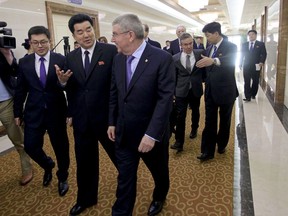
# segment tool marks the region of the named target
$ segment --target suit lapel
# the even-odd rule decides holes
[[[137,66],[130,82],[129,86],[127,90],[127,95],[133,86],[137,81],[144,71],[145,69],[149,64],[152,59],[149,58],[150,55],[151,45],[147,44],[145,49],[143,53],[142,54]]]
[[[38,88],[39,86],[42,90],[43,87],[40,81],[40,79],[36,71],[35,65],[36,57],[35,59],[35,54],[31,55],[31,58],[29,58],[29,63],[27,63],[31,65],[30,66],[29,68],[33,69],[31,71],[32,74],[31,74],[34,78],[36,81],[37,84],[38,82]]]
[[[74,71],[79,71],[79,73],[74,73],[73,76],[79,76],[79,80],[81,80],[85,81],[85,73],[84,66],[82,58],[82,53],[81,49],[77,49],[77,50],[74,56],[73,55],[73,60],[71,61],[74,61],[76,66],[77,68],[78,66],[78,69]]]
[[[98,63],[98,61],[103,52],[102,48],[96,43],[96,46],[95,46],[91,61],[89,70],[87,75],[86,76],[86,81],[89,78],[92,72]]]

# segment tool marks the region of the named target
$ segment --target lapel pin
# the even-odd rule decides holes
[[[145,59],[145,63],[149,62],[148,61],[148,59]]]

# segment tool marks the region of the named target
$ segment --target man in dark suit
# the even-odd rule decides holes
[[[65,73],[57,67],[57,74],[60,82],[65,88],[67,93],[69,117],[68,122],[71,126],[73,122],[75,145],[75,151],[77,167],[77,182],[78,190],[76,203],[70,211],[70,215],[78,215],[90,206],[97,204],[98,200],[99,164],[99,147],[98,142],[99,140],[115,165],[115,147],[113,142],[109,140],[107,135],[109,98],[113,58],[118,53],[115,45],[97,42],[93,27],[93,21],[88,15],[82,14],[76,14],[70,18],[68,25],[75,39],[81,47],[68,54],[66,58],[66,69],[68,69]]]
[[[162,48],[164,49],[162,50],[164,50],[170,53],[170,41],[168,40],[166,40],[165,44],[166,42],[166,46]]]
[[[243,100],[247,102],[251,101],[251,97],[253,100],[257,94],[258,90],[259,83],[260,71],[263,66],[267,56],[266,48],[264,43],[256,40],[257,36],[257,31],[255,30],[249,30],[248,32],[249,42],[246,42],[242,44],[241,50],[240,65],[241,63],[240,68],[241,70],[243,66],[244,86],[244,91],[245,97]],[[252,83],[251,85],[251,81],[252,79]]]
[[[126,14],[116,18],[112,23],[113,29],[113,35],[112,40],[118,48],[119,53],[115,58],[113,70],[110,98],[108,135],[111,140],[115,141],[116,155],[119,173],[117,191],[116,195],[117,199],[113,206],[112,211],[113,216],[119,215],[132,216],[136,196],[137,180],[137,170],[140,158],[142,159],[152,174],[155,184],[152,201],[148,211],[148,215],[155,215],[162,210],[169,188],[168,150],[169,134],[169,117],[172,107],[174,87],[175,85],[173,57],[168,53],[160,49],[154,47],[144,41],[142,24],[137,16],[132,14]]]
[[[47,131],[54,151],[57,159],[58,171],[57,170],[58,184],[58,191],[60,196],[64,196],[68,190],[68,184],[67,180],[68,176],[69,160],[69,145],[66,127],[67,108],[65,95],[62,89],[58,84],[58,80],[55,71],[54,64],[64,66],[65,57],[57,53],[50,52],[50,34],[47,28],[43,26],[33,26],[28,32],[30,43],[35,53],[26,56],[19,61],[19,70],[18,85],[16,90],[14,108],[14,113],[16,124],[20,127],[22,119],[24,115],[24,147],[29,156],[40,166],[44,169],[43,186],[48,186],[52,179],[52,170],[55,164],[51,157],[47,156],[43,149],[43,144],[45,132]]]
[[[15,80],[14,85],[16,82],[16,78],[18,70],[18,65],[16,60],[11,50],[7,48],[0,48],[0,109],[0,120],[7,133],[8,136],[20,156],[22,175],[20,182],[20,185],[26,185],[32,180],[33,176],[32,166],[30,158],[24,150],[24,137],[22,128],[17,126],[15,123],[13,111],[13,105],[14,103],[13,98],[15,91],[15,87],[11,81]]]
[[[170,46],[170,52],[173,56],[174,55],[180,52],[181,50],[181,48],[180,39],[179,39],[181,34],[186,32],[186,27],[182,25],[178,25],[176,29],[176,33],[177,37],[175,40],[171,41]]]
[[[149,26],[147,24],[143,24],[144,33],[144,37],[145,41],[152,45],[153,46],[157,47],[161,49],[161,46],[159,42],[152,40],[148,37],[149,31]]]
[[[203,51],[204,47],[204,46],[202,42],[202,37],[195,37],[195,40],[193,45],[193,49],[202,49]]]
[[[236,97],[238,96],[238,92],[235,77],[235,64],[237,52],[237,46],[227,40],[224,40],[221,34],[221,25],[217,22],[213,22],[204,26],[202,31],[205,35],[211,46],[206,49],[206,54],[201,56],[204,57],[196,63],[196,66],[201,68],[206,67],[205,90],[205,127],[202,134],[201,151],[201,155],[196,157],[202,161],[213,159],[217,142],[218,148],[218,153],[223,154],[228,143],[230,133],[231,115]],[[220,116],[219,130],[217,127],[218,123],[218,112]]]
[[[191,122],[192,122],[191,128],[190,139],[197,137],[197,132],[199,125],[200,111],[199,113],[200,104],[200,100],[203,93],[203,89],[202,85],[203,79],[203,69],[197,68],[195,64],[201,57],[203,50],[193,50],[193,40],[192,36],[188,33],[184,33],[180,36],[180,40],[182,51],[174,55],[173,59],[175,63],[176,81],[176,87],[175,91],[176,103],[177,118],[175,138],[176,142],[170,147],[179,151],[183,151],[183,147],[185,135],[186,116],[188,103],[192,110]]]

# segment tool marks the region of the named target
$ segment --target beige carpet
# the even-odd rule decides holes
[[[170,167],[171,187],[163,210],[158,216],[232,216],[233,194],[233,168],[234,146],[234,116],[232,121],[230,141],[226,153],[222,155],[216,153],[214,159],[207,162],[201,163],[195,158],[200,152],[200,146],[201,136],[204,125],[204,109],[202,100],[201,105],[201,113],[200,126],[197,139],[189,140],[190,124],[190,120],[187,119],[186,142],[182,153],[176,154],[174,150],[170,150]],[[26,186],[19,186],[20,165],[18,156],[16,151],[12,150],[0,156],[0,216],[65,216],[69,215],[69,211],[75,202],[77,187],[76,189],[74,147],[72,139],[72,129],[68,129],[71,142],[71,147],[70,151],[71,161],[69,181],[70,188],[65,197],[58,197],[56,174],[55,176],[56,169],[53,170],[54,178],[51,185],[45,189],[42,185],[43,172],[34,162],[34,179]],[[105,152],[101,147],[100,152],[101,156],[100,161],[100,183],[98,205],[90,208],[80,215],[93,216],[98,215],[102,216],[111,215],[111,208],[115,200],[116,181],[117,173]],[[145,166],[142,162],[139,167],[138,177],[138,186],[137,199],[134,210],[134,216],[140,216],[147,215],[147,210],[150,203],[153,187],[153,179]],[[45,151],[55,159],[50,147],[49,140],[46,136],[45,143]],[[171,138],[172,144],[175,138]]]

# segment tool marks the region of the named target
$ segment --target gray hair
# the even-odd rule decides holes
[[[179,38],[181,42],[186,39],[189,38],[194,38],[190,35],[192,34],[186,33],[182,33]]]
[[[122,32],[131,31],[133,31],[135,34],[137,39],[143,39],[144,37],[144,33],[143,26],[140,20],[137,15],[131,14],[125,14],[119,16],[112,22],[112,26],[117,25],[119,25]]]

